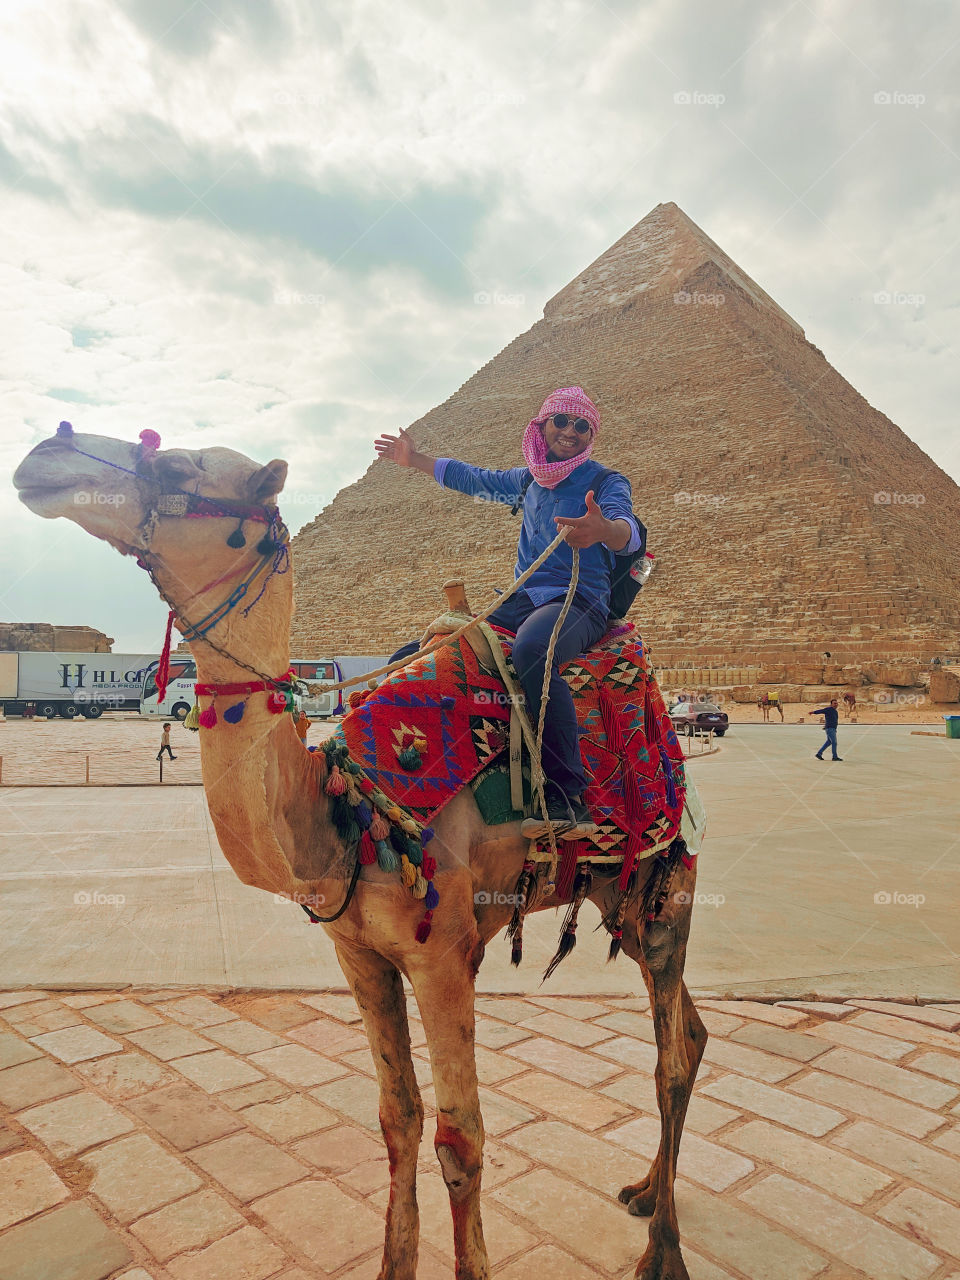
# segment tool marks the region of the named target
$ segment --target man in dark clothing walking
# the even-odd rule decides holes
[[[828,706],[814,710],[811,714],[824,716],[824,726],[826,734],[826,741],[816,754],[816,758],[823,760],[823,753],[829,745],[832,750],[832,761],[842,761],[842,757],[837,754],[837,729],[839,716],[838,709],[838,698],[833,698]]]

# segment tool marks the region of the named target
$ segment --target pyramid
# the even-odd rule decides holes
[[[672,202],[659,205],[545,305],[543,319],[517,338],[443,403],[410,426],[419,449],[495,468],[519,465],[521,431],[553,387],[580,383],[600,404],[603,427],[594,456],[630,477],[636,510],[646,524],[657,565],[632,614],[662,668],[747,667],[831,662],[851,664],[919,660],[960,648],[960,489],[912,440],[856,392],[805,337],[802,328]],[[520,516],[443,490],[421,473],[376,460],[359,481],[343,490],[292,542],[297,589],[292,646],[303,653],[385,653],[413,637],[441,610],[440,586],[448,577],[463,577],[475,609],[511,581]]]

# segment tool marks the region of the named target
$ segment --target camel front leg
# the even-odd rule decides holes
[[[410,976],[426,1033],[437,1100],[437,1123],[435,1147],[449,1195],[453,1224],[456,1280],[488,1280],[489,1272],[480,1211],[480,1191],[484,1133],[479,1101],[474,1045],[474,980],[484,948],[471,913],[458,929],[453,910],[452,895],[448,891],[442,900],[447,917],[443,934],[436,929],[421,950]]]
[[[388,1153],[391,1183],[386,1218],[385,1244],[379,1280],[415,1280],[419,1238],[419,1220],[416,1193],[417,1160],[423,1129],[423,1106],[412,1063],[406,1003],[401,977],[395,966],[376,952],[339,941],[335,944],[338,958],[361,1012],[378,1079],[380,1094],[379,1118]]]

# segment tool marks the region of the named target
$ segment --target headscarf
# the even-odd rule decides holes
[[[523,436],[522,453],[535,481],[545,488],[552,489],[562,482],[580,465],[590,457],[600,426],[599,409],[579,386],[560,388],[551,393],[542,404],[538,416],[530,421]],[[592,432],[586,448],[574,457],[558,461],[547,461],[547,448],[542,429],[544,422],[557,413],[566,413],[574,417],[583,417],[591,424]]]

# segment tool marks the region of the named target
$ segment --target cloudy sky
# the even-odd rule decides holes
[[[469,7],[451,0],[5,0],[0,18],[0,198],[0,406],[0,619],[89,624],[115,637],[114,651],[158,651],[166,613],[139,569],[64,520],[42,522],[17,504],[8,477],[24,453],[68,417],[79,430],[131,438],[152,426],[169,446],[232,445],[263,461],[279,454],[292,464],[283,511],[294,532],[370,464],[373,436],[419,417],[540,316],[545,301],[659,202],[674,200],[797,320],[841,374],[960,480],[956,384],[960,283],[960,17],[954,0],[775,0],[495,0]]]

